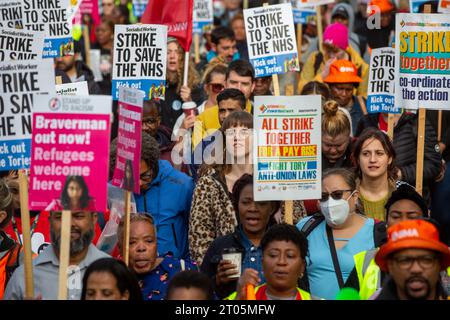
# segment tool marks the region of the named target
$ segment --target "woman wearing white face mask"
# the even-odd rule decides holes
[[[353,255],[362,251],[374,248],[384,235],[384,228],[379,232],[374,220],[358,213],[357,208],[358,191],[356,189],[356,177],[352,171],[342,168],[334,168],[324,171],[322,179],[322,197],[320,201],[321,213],[305,218],[298,223],[297,227],[306,234],[310,244],[307,259],[307,281],[302,289],[309,289],[313,295],[326,299],[334,299],[344,284],[354,266]]]

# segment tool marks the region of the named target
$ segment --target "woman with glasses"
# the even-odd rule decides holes
[[[367,128],[361,135],[355,143],[352,156],[355,162],[358,181],[358,187],[359,199],[362,206],[361,211],[367,216],[381,221],[385,221],[385,205],[392,193],[396,188],[396,182],[398,175],[398,168],[394,165],[396,154],[395,150],[388,136],[381,131],[375,128]]]
[[[204,259],[201,267],[201,271],[207,274],[211,279],[214,285],[215,291],[219,298],[224,298],[236,290],[237,280],[240,275],[239,270],[243,271],[248,269],[251,273],[260,278],[263,283],[265,279],[262,268],[262,256],[261,241],[269,226],[276,224],[274,215],[280,206],[280,202],[276,201],[255,201],[253,194],[254,187],[252,175],[244,174],[234,185],[232,194],[233,196],[233,204],[239,219],[239,224],[234,232],[218,238],[210,245]],[[222,254],[231,249],[241,255],[241,264],[237,265],[230,261],[222,258]]]
[[[162,300],[166,297],[166,293],[170,280],[179,272],[185,270],[198,270],[197,266],[188,260],[174,258],[170,252],[158,252],[156,229],[154,218],[148,213],[132,213],[130,217],[129,250],[129,268],[135,272],[138,278],[144,300]],[[122,258],[124,255],[124,249],[123,245],[124,237],[124,219],[122,219],[119,225],[118,234],[118,245]]]
[[[224,89],[225,85],[225,80],[227,68],[226,64],[219,63],[217,64],[212,64],[206,69],[202,80],[204,92],[206,93],[206,100],[195,109],[197,109],[196,113],[199,114],[211,107],[217,105],[217,95]],[[173,137],[177,137],[180,128],[185,130],[189,130],[194,127],[194,124],[196,119],[196,115],[192,114],[187,117],[184,112],[177,120],[173,128]]]
[[[309,245],[309,251],[307,257],[307,280],[304,284],[304,288],[312,294],[321,298],[333,300],[342,288],[354,266],[353,256],[359,252],[376,248],[375,237],[375,221],[359,213],[357,207],[358,192],[354,173],[348,169],[341,168],[327,169],[322,176],[322,197],[319,202],[321,213],[301,220],[297,225],[298,229],[304,232],[307,237]]]
[[[243,111],[235,111],[226,118],[218,136],[213,149],[215,154],[212,158],[205,157],[205,164],[199,169],[199,179],[195,188],[191,208],[189,227],[189,246],[192,259],[201,264],[207,250],[213,241],[217,238],[234,232],[237,225],[237,219],[231,196],[232,189],[236,181],[245,173],[252,174],[253,170],[252,160],[253,124],[253,115]],[[212,164],[208,164],[209,159],[213,159]]]

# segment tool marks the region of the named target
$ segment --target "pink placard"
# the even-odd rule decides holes
[[[111,183],[125,190],[140,194],[140,189],[139,183],[140,175],[141,143],[142,127],[142,112],[143,98],[145,93],[135,89],[119,87],[118,120],[118,134],[117,143],[116,164],[113,178]]]
[[[79,24],[79,25],[83,24],[82,21],[82,14],[86,14],[90,16],[94,24],[94,25],[98,25],[100,21],[99,9],[97,0],[81,0],[81,3],[75,15],[73,22],[73,24]]]
[[[37,97],[35,111],[33,115],[33,126],[31,159],[30,190],[29,201],[31,210],[59,211],[63,210],[104,212],[106,210],[110,132],[110,113],[101,111],[111,109],[111,97],[91,96],[65,96],[57,97],[45,95]],[[100,109],[98,113],[96,109]]]

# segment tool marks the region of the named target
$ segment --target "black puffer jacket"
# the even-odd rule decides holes
[[[396,166],[400,168],[402,176],[401,180],[415,186],[416,178],[417,139],[417,114],[403,113],[394,129],[394,148],[396,152],[396,158],[395,162]],[[436,132],[430,123],[426,120],[425,133],[424,168],[423,169],[423,196],[427,201],[430,195],[429,190],[435,179],[439,175],[441,166],[441,156],[439,152],[439,147],[437,143]],[[372,114],[370,115],[365,115],[358,124],[357,133],[358,137],[364,129],[370,127],[378,127],[378,118],[379,114]]]

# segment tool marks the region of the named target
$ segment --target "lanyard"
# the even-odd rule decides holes
[[[22,244],[23,246],[22,241],[20,235],[18,231],[17,224],[15,219],[13,215],[12,220],[12,225],[17,238],[21,246]],[[35,218],[32,225],[31,224],[30,233],[30,238],[33,236],[34,232],[35,229],[40,216],[40,211],[35,217]]]

